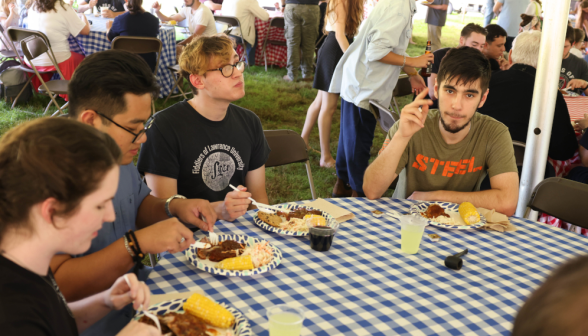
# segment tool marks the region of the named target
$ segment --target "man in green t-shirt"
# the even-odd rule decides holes
[[[439,110],[428,110],[433,101],[424,99],[426,92],[422,91],[414,102],[405,106],[397,123],[390,129],[379,156],[366,170],[363,189],[369,199],[379,198],[402,171],[394,197],[425,201],[441,201],[459,203],[467,201],[478,207],[492,209],[510,216],[514,214],[517,205],[519,180],[511,137],[506,126],[492,118],[475,112],[486,100],[491,73],[490,63],[478,49],[463,47],[450,50],[441,64],[435,84],[435,93],[439,100]],[[487,173],[490,178],[491,190],[476,191]]]

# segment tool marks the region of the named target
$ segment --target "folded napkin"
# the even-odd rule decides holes
[[[503,232],[513,232],[517,230],[516,226],[509,222],[508,217],[501,213],[495,211],[494,209],[490,210],[483,208],[477,208],[477,210],[480,214],[486,218],[487,224],[482,227],[483,229],[496,231]]]
[[[326,212],[336,219],[340,223],[344,222],[351,219],[355,218],[355,215],[349,211],[333,204],[323,199],[320,198],[310,202],[303,205],[314,208]]]

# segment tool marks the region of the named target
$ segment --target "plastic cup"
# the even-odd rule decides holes
[[[267,317],[269,321],[269,336],[299,336],[301,333],[304,317],[304,310],[301,308],[295,308],[285,304],[281,304],[272,307],[267,310]]]
[[[400,217],[401,225],[401,249],[404,253],[411,254],[415,254],[418,252],[424,231],[424,230],[428,223],[423,219],[410,215],[406,215]]]
[[[327,226],[309,226],[309,231],[310,245],[312,249],[317,251],[324,252],[329,250],[332,244],[335,235],[338,228],[338,224],[331,227]]]

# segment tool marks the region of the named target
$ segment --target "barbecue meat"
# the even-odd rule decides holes
[[[147,324],[153,326],[157,328],[154,321],[147,317],[148,316],[143,315],[138,321],[138,322]],[[171,331],[167,326],[165,322],[163,321],[162,316],[157,316],[159,320],[162,330],[162,334],[170,333]]]
[[[161,318],[176,336],[206,336],[206,332],[207,328],[205,322],[197,317],[190,314],[181,314],[170,312]]]
[[[278,211],[276,215],[285,217],[288,222],[291,218],[297,218],[302,219],[307,215],[322,215],[322,212],[319,210],[311,210],[303,208],[298,208],[298,209],[288,212],[284,212]]]
[[[212,251],[208,256],[209,260],[213,262],[219,262],[223,260],[228,258],[232,258],[237,256],[236,252],[234,250],[224,251],[219,248]]]
[[[439,216],[447,217],[451,217],[446,213],[442,207],[437,204],[432,204],[427,208],[426,212],[422,213],[422,215],[426,218],[430,219],[435,218]]]
[[[221,244],[220,244],[223,250],[223,251],[236,250],[243,250],[245,247],[245,245],[232,240],[228,240],[221,242]]]

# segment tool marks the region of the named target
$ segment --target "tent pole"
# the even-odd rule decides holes
[[[544,18],[539,56],[534,88],[534,92],[532,104],[522,172],[516,216],[524,217],[529,200],[536,185],[541,182],[544,178],[546,164],[558,87],[565,36],[570,4],[571,0],[548,1],[543,6]],[[536,211],[531,211],[527,218],[535,221],[538,215]]]

